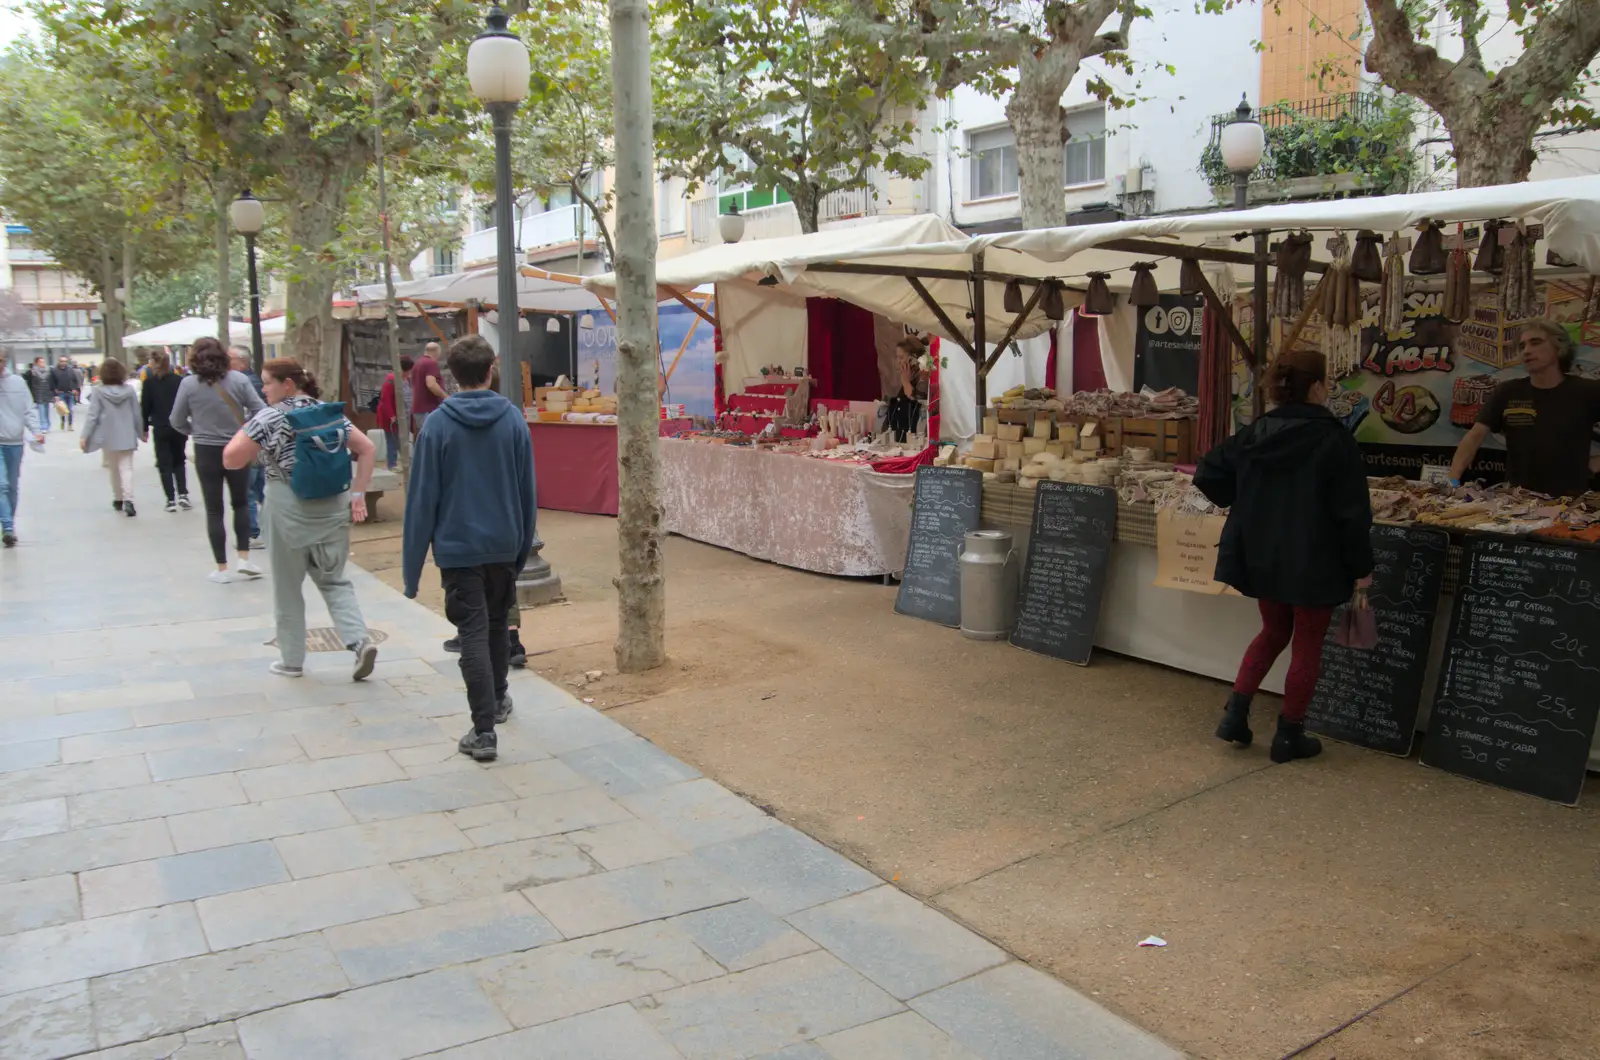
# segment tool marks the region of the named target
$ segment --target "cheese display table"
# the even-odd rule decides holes
[[[660,443],[665,527],[669,532],[788,566],[819,573],[854,576],[880,576],[901,570],[909,536],[914,475],[876,473],[865,467],[791,454],[766,452],[749,447],[662,438]]]
[[[616,516],[618,507],[617,430],[613,424],[548,423],[530,422],[528,426],[533,446],[538,504],[540,508],[601,515]]]

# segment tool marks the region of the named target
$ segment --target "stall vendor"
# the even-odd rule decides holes
[[[1600,458],[1590,457],[1594,426],[1600,422],[1600,381],[1571,375],[1577,346],[1562,324],[1541,317],[1520,324],[1520,348],[1527,376],[1501,383],[1484,404],[1475,423],[1456,449],[1449,474],[1452,482],[1458,485],[1477,456],[1480,446],[1492,431],[1505,438],[1507,479],[1512,485],[1552,496],[1573,496],[1587,492],[1593,475],[1600,470]]]
[[[904,441],[908,433],[916,431],[921,423],[921,403],[926,401],[928,393],[927,376],[920,367],[920,360],[926,352],[926,347],[920,338],[908,335],[898,342],[895,349],[895,380],[898,384],[885,396],[886,408],[883,428],[893,431],[897,440]]]

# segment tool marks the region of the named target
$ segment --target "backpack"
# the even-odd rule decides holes
[[[348,431],[342,402],[327,402],[285,411],[284,416],[294,434],[295,463],[290,478],[290,488],[300,499],[313,500],[335,496],[348,490],[352,481],[351,461],[347,446]]]

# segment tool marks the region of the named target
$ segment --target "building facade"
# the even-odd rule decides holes
[[[67,271],[45,251],[35,246],[30,229],[23,225],[7,223],[0,232],[0,297],[7,299],[7,311],[0,325],[0,343],[14,363],[22,365],[41,355],[53,362],[60,356],[98,361],[101,349],[99,301],[87,282]]]

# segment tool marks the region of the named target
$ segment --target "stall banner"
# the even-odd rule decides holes
[[[685,405],[689,414],[710,417],[715,414],[715,330],[686,305],[659,306],[657,328],[662,373],[670,375],[660,400]],[[593,314],[594,328],[578,329],[578,348],[575,384],[607,393],[616,393],[616,325],[607,314]]]
[[[1214,579],[1219,541],[1226,521],[1224,516],[1177,512],[1163,508],[1156,513],[1157,574],[1153,583],[1154,587],[1183,590],[1208,595],[1239,595],[1235,589]]]
[[[1159,304],[1139,309],[1134,355],[1134,391],[1147,387],[1157,392],[1174,386],[1187,394],[1198,394],[1203,312],[1203,297],[1198,295],[1161,294]]]
[[[1358,370],[1335,383],[1329,405],[1359,441],[1370,475],[1418,478],[1425,467],[1448,466],[1455,450],[1497,384],[1522,375],[1518,322],[1501,315],[1494,282],[1475,275],[1472,316],[1458,325],[1442,316],[1442,291],[1414,291],[1406,297],[1403,326],[1394,335],[1380,330],[1376,287],[1364,286],[1364,313]],[[1535,297],[1540,313],[1564,324],[1579,346],[1575,374],[1600,379],[1600,321],[1584,322],[1588,280],[1540,281]],[[1504,477],[1503,443],[1491,434],[1470,474],[1491,481]],[[1235,378],[1236,423],[1249,422],[1249,371],[1238,363]],[[1301,344],[1314,347],[1321,343],[1320,323],[1315,321],[1304,330]]]

